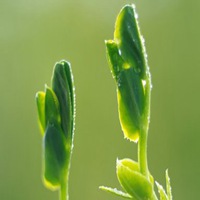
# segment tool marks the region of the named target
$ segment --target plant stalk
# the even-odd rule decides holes
[[[63,179],[61,183],[60,190],[60,198],[58,199],[63,200],[69,200],[68,186],[69,176],[69,168],[68,168],[65,173],[65,176],[63,176]]]
[[[145,94],[146,98],[144,110],[144,114],[142,117],[143,124],[141,125],[140,130],[140,136],[138,146],[138,160],[140,168],[141,173],[149,180],[148,162],[147,159],[147,142],[149,125],[150,113],[150,107],[151,89],[151,78],[149,70],[149,68],[147,68],[147,75],[145,89]]]
[[[60,200],[69,200],[68,191],[68,187],[67,180],[66,180],[62,182],[60,189]]]
[[[148,180],[149,178],[148,168],[147,157],[147,133],[145,128],[144,127],[141,131],[141,132],[138,145],[138,160],[141,174],[142,173]]]

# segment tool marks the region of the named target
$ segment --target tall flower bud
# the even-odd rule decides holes
[[[116,82],[117,88],[118,107],[121,126],[124,133],[125,137],[132,141],[137,142],[140,136],[141,128],[144,122],[147,118],[149,113],[146,113],[146,107],[149,105],[146,105],[147,100],[146,87],[146,83],[149,78],[149,73],[145,56],[145,51],[140,34],[134,7],[129,5],[123,7],[118,16],[116,22],[114,36],[114,40],[110,40],[106,41],[107,56],[109,61],[112,74]]]

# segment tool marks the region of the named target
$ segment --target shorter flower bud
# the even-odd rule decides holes
[[[43,150],[44,154],[43,158],[44,180],[45,185],[50,188],[53,189],[60,187],[63,182],[63,179],[68,179],[68,173],[73,144],[74,120],[75,111],[74,88],[73,79],[70,64],[65,61],[61,61],[55,65],[52,80],[52,88],[45,86],[45,92],[38,92],[36,96],[36,100],[38,111],[38,115],[40,128],[43,136]]]

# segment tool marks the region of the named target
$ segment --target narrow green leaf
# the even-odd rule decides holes
[[[61,61],[60,63],[56,63],[52,79],[52,87],[57,97],[60,104],[61,124],[63,130],[67,138],[71,138],[69,140],[70,142],[73,135],[74,126],[75,108],[75,102],[74,87],[73,78],[70,65],[69,63],[65,61]]]
[[[36,95],[36,100],[38,115],[39,126],[41,131],[42,135],[44,135],[46,123],[45,122],[45,93],[43,92],[37,92]]]
[[[168,174],[168,170],[166,170],[166,184],[167,192],[168,200],[172,200],[172,193],[171,188],[170,179]]]
[[[130,164],[126,165],[123,162],[119,161],[117,163],[117,176],[119,181],[121,185],[125,190],[125,191],[136,199],[138,200],[151,199],[153,195],[153,187],[149,181],[147,180],[145,176],[144,176],[139,172],[132,170],[132,167],[130,167]]]
[[[52,89],[46,86],[45,104],[45,114],[46,124],[51,123],[51,124],[56,123],[60,124],[61,121],[60,116],[60,112],[59,103],[57,98],[55,94]]]
[[[129,195],[130,194],[117,190],[119,189],[104,186],[100,186],[99,189],[100,189],[107,192],[111,193],[124,198],[133,199],[133,197]]]
[[[137,16],[134,5],[125,5],[121,10],[117,18],[115,26],[114,38],[116,42],[117,41],[119,49],[121,53],[122,58],[128,62],[135,70],[140,76],[141,78],[145,79],[146,77],[146,68],[145,55],[145,51],[142,42],[142,38],[140,33],[138,24],[137,20]]]
[[[157,181],[156,183],[158,190],[158,191],[160,195],[160,200],[168,200],[168,198],[162,186],[163,185],[160,185]]]
[[[56,123],[52,124],[49,123],[46,130],[44,140],[44,181],[46,186],[51,189],[55,189],[60,186],[61,183],[65,175],[66,170],[68,170],[68,166],[69,154],[66,149],[66,139],[62,131]]]

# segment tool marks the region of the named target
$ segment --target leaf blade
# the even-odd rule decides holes
[[[167,192],[168,200],[172,200],[172,191],[170,182],[170,178],[168,172],[168,170],[166,170],[166,184]]]
[[[162,186],[163,185],[160,185],[157,181],[156,183],[158,190],[158,191],[160,195],[160,200],[168,200],[168,198],[165,191]]]
[[[132,199],[134,198],[127,193],[121,191],[115,188],[113,188],[105,186],[100,186],[99,189],[100,189],[107,192],[111,193],[124,198]]]

